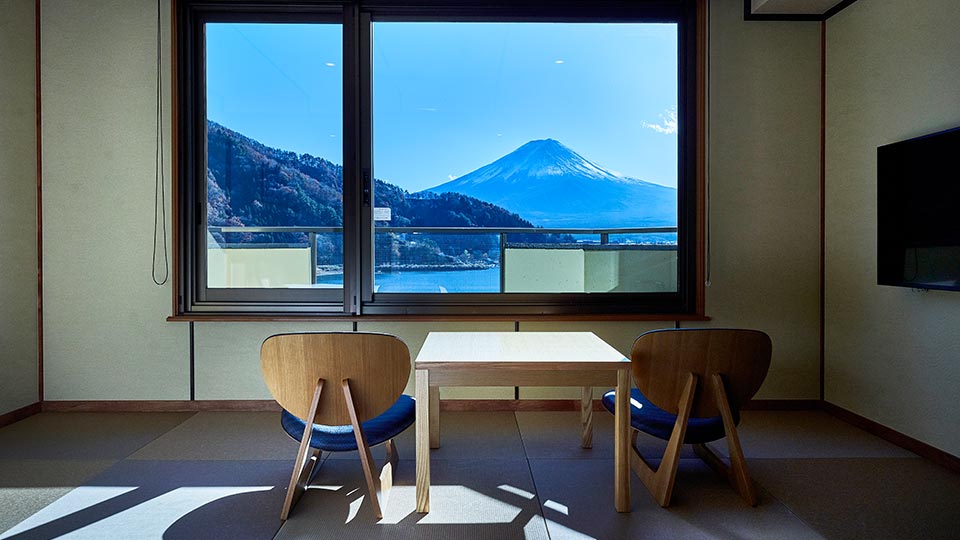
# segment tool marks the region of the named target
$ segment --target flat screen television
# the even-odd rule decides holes
[[[879,284],[924,289],[960,290],[960,127],[878,147],[877,154],[878,186],[878,232],[877,259]]]

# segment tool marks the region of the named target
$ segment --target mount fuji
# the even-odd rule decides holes
[[[491,163],[450,181],[423,191],[419,194],[455,192],[503,207],[541,227],[640,227],[677,226],[677,189],[623,176],[606,170],[552,138],[531,141]]]

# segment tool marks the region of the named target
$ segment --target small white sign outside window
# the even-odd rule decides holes
[[[373,212],[373,219],[376,221],[389,221],[392,219],[391,208],[387,207],[374,207]]]

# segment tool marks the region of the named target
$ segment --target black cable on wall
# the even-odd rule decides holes
[[[151,275],[155,285],[162,286],[168,281],[170,272],[169,266],[166,219],[165,184],[163,138],[162,41],[162,0],[157,0],[156,29],[156,101],[155,178],[152,264]],[[158,252],[158,248],[162,248],[162,262],[163,268],[162,274],[159,273],[158,260],[161,256]]]

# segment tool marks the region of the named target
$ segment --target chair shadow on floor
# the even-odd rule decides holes
[[[538,465],[538,478],[549,473],[559,480],[537,495],[527,460],[435,460],[434,510],[427,514],[415,513],[415,470],[413,460],[400,461],[395,488],[384,509],[384,519],[378,522],[373,515],[363,476],[353,459],[327,459],[319,466],[310,488],[285,524],[278,519],[289,462],[276,460],[249,466],[247,476],[218,463],[133,463],[71,492],[73,499],[53,504],[38,515],[36,525],[8,537],[20,540],[44,540],[77,533],[86,538],[161,538],[165,540],[210,539],[269,539],[314,538],[322,531],[338,538],[488,538],[498,540],[548,538],[547,530],[564,538],[655,537],[667,530],[700,531],[708,536],[738,538],[734,531],[723,531],[723,520],[704,518],[699,513],[733,512],[734,523],[743,521],[741,513],[757,512],[741,503],[735,493],[696,459],[681,467],[680,480],[686,487],[670,511],[658,508],[636,479],[632,482],[633,514],[618,514],[612,507],[612,485],[595,482],[598,477],[611,476],[609,460],[557,460],[557,465]],[[126,492],[118,493],[134,471],[152,479]],[[113,489],[99,501],[94,494],[75,493],[86,488]],[[706,495],[715,502],[706,506],[700,498]],[[202,470],[217,469],[204,478]]]
[[[325,529],[338,538],[488,538],[501,540],[515,538],[548,538],[525,460],[494,460],[478,462],[434,461],[435,482],[432,488],[434,504],[430,513],[422,514],[415,512],[415,470],[413,461],[400,461],[396,481],[384,511],[383,519],[378,522],[373,513],[362,477],[356,470],[355,461],[344,459],[328,459],[323,464],[319,473],[281,530],[278,539],[303,538]]]

